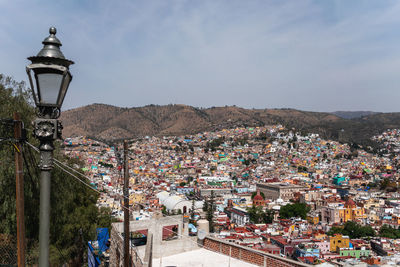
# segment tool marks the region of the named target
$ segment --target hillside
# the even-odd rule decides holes
[[[350,119],[345,119],[331,113],[302,111],[291,109],[248,109],[232,106],[205,108],[197,108],[185,105],[168,105],[162,106],[152,105],[130,108],[123,108],[102,104],[93,104],[63,112],[61,118],[64,128],[63,133],[65,137],[71,136],[84,135],[108,141],[152,135],[180,135],[196,133],[202,131],[209,131],[240,126],[256,126],[270,124],[282,124],[290,128],[295,128],[303,131],[320,133],[324,137],[349,142],[368,143],[371,136],[389,128],[400,128],[400,113],[378,113]]]
[[[376,114],[379,112],[365,111],[336,111],[331,113],[341,118],[346,119],[354,119],[359,118],[365,116]]]

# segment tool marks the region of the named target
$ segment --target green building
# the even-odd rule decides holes
[[[360,249],[344,248],[340,248],[339,251],[340,256],[348,256],[353,257],[359,259],[357,258],[363,257],[367,257],[370,255],[371,251],[366,249]]]

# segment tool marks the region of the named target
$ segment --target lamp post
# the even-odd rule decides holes
[[[69,66],[75,62],[66,59],[60,49],[61,43],[56,36],[56,28],[52,27],[49,30],[50,35],[42,42],[44,46],[37,55],[28,58],[32,63],[25,68],[27,72],[35,104],[37,108],[38,117],[34,123],[34,135],[40,142],[40,166],[41,171],[40,182],[40,208],[39,221],[40,225],[39,232],[39,267],[49,267],[49,243],[50,209],[50,185],[51,171],[53,167],[53,153],[54,147],[53,143],[57,138],[61,138],[62,126],[58,118],[60,115],[60,110],[69,85],[72,79],[72,76],[69,71]]]

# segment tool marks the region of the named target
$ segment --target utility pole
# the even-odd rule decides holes
[[[15,153],[15,162],[16,184],[16,204],[17,226],[17,236],[18,258],[18,266],[20,267],[25,266],[25,231],[24,208],[24,185],[23,174],[22,147],[21,143],[22,135],[22,122],[20,118],[20,114],[16,112],[13,114],[14,124],[14,138],[16,141],[14,145],[16,150]]]
[[[129,242],[130,238],[129,225],[129,180],[128,155],[128,144],[126,140],[124,140],[124,186],[123,190],[124,196],[124,267],[128,267],[130,266],[129,262],[130,258],[129,251]]]

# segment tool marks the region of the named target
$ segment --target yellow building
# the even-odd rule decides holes
[[[313,239],[318,240],[326,240],[327,235],[325,233],[321,232],[315,232],[317,233],[313,233]]]
[[[349,198],[345,203],[344,208],[339,209],[339,213],[340,223],[344,223],[348,221],[354,221],[358,219],[361,219],[366,218],[365,209],[362,207],[358,207],[353,200]]]
[[[309,214],[306,219],[309,223],[315,225],[319,223],[319,216],[316,214]]]
[[[143,203],[145,199],[145,198],[144,194],[140,194],[134,193],[129,196],[129,204],[132,205],[136,203]]]
[[[370,199],[364,201],[363,204],[364,208],[367,210],[377,207],[379,207],[379,206],[384,204],[384,199],[381,203],[380,200],[374,198],[370,198]]]
[[[336,252],[338,248],[349,248],[349,242],[350,240],[348,236],[343,236],[340,234],[336,234],[332,237],[330,237],[330,251],[332,252]]]
[[[395,224],[400,225],[400,216],[394,215],[392,216],[392,220]]]

